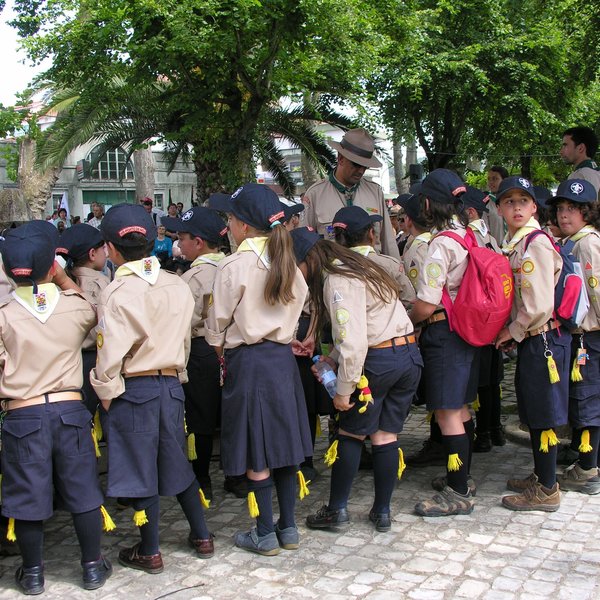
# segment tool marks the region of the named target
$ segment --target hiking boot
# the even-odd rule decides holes
[[[94,590],[103,586],[106,581],[112,574],[112,565],[105,557],[101,556],[97,561],[81,562],[83,571],[82,577],[84,590]]]
[[[442,475],[444,476],[439,476],[432,479],[431,484],[432,488],[437,491],[441,491],[448,485],[447,480],[447,475]],[[471,475],[468,475],[467,480],[467,484],[470,494],[474,497],[476,496],[477,488],[475,483]]]
[[[234,537],[235,546],[245,550],[266,556],[273,556],[279,554],[280,550],[280,546],[275,532],[271,532],[264,536],[258,536],[256,528],[252,528],[249,532],[237,532]]]
[[[531,485],[537,483],[538,479],[535,473],[531,473],[527,478],[521,479],[516,478],[508,480],[506,485],[507,489],[514,492],[521,493]]]
[[[123,566],[144,571],[150,574],[156,574],[161,573],[164,569],[161,553],[159,552],[153,555],[139,555],[139,548],[141,543],[139,543],[130,548],[120,549],[118,557],[119,563]]]
[[[499,427],[493,428],[490,430],[490,434],[491,442],[493,446],[504,446],[507,442],[504,428],[501,424]]]
[[[492,448],[491,436],[489,432],[476,433],[476,437],[473,443],[473,452],[479,453],[483,453],[490,452]]]
[[[377,513],[371,510],[369,514],[369,519],[375,526],[376,531],[381,532],[385,532],[390,531],[391,527],[391,517],[390,513]]]
[[[577,461],[579,457],[579,451],[572,449],[569,445],[560,447],[557,453],[557,464],[562,465],[570,465]]]
[[[297,527],[289,527],[280,529],[278,524],[274,524],[275,532],[280,547],[287,550],[293,550],[298,549],[299,545],[299,533]]]
[[[411,467],[426,466],[446,466],[447,462],[447,456],[442,444],[427,438],[420,450],[414,454],[405,457],[405,461],[406,465]]]
[[[346,508],[334,509],[330,509],[326,504],[314,514],[307,517],[306,522],[307,527],[314,529],[321,529],[342,530],[346,528],[350,525],[350,519]]]
[[[431,499],[420,502],[415,506],[415,512],[420,515],[426,517],[436,517],[456,515],[468,515],[474,510],[474,501],[470,492],[464,495],[460,494],[448,486],[445,486],[442,491],[434,495]]]
[[[246,475],[240,476],[231,476],[225,477],[224,483],[224,487],[225,491],[232,493],[238,498],[246,498],[248,493],[247,482]]]
[[[560,497],[559,484],[555,483],[554,487],[550,489],[544,488],[539,482],[533,483],[520,494],[505,496],[502,499],[502,505],[510,510],[517,511],[534,511],[555,512],[560,506]]]
[[[598,476],[598,468],[596,467],[588,470],[582,469],[577,461],[565,469],[562,475],[556,476],[562,490],[573,491],[594,495],[600,492],[600,479]],[[589,482],[595,479],[596,481]]]
[[[22,566],[18,567],[15,573],[15,580],[18,587],[25,595],[37,595],[44,592],[44,577],[43,573],[44,569],[42,565],[31,567],[26,568]]]

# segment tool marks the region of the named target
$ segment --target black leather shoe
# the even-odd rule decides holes
[[[375,526],[376,531],[381,532],[385,532],[390,531],[391,527],[391,517],[390,513],[377,513],[370,511],[369,515],[369,519]]]
[[[476,433],[476,437],[473,443],[473,452],[479,453],[483,453],[490,452],[492,448],[492,443],[491,438],[489,432]]]
[[[504,446],[506,443],[506,438],[503,426],[500,426],[496,428],[492,428],[490,432],[491,440],[492,445],[497,446]]]
[[[335,510],[330,510],[328,506],[324,505],[317,513],[310,515],[306,518],[306,526],[313,529],[326,529],[337,530],[344,529],[350,525],[350,519],[346,508],[343,508]]]
[[[112,566],[109,560],[102,556],[97,561],[82,562],[83,574],[83,587],[87,590],[94,590],[103,586],[105,582],[112,574]]]
[[[15,573],[15,580],[17,585],[22,592],[27,595],[37,595],[44,592],[44,585],[43,566],[38,566],[26,568],[20,566]]]

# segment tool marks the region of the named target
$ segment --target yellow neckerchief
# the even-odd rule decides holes
[[[115,273],[115,277],[119,277],[131,275],[136,275],[146,281],[151,285],[155,284],[158,278],[160,271],[160,262],[156,256],[151,256],[140,260],[127,262],[119,267]]]
[[[45,283],[37,286],[37,294],[33,294],[33,286],[21,286],[16,288],[12,293],[13,298],[31,314],[41,322],[45,323],[52,314],[58,303],[60,296],[60,292],[56,285],[52,283]]]
[[[483,219],[478,219],[469,223],[468,225],[472,230],[477,231],[484,237],[488,234],[489,230],[486,223]]]
[[[577,232],[571,236],[562,241],[564,243],[569,240],[575,242],[576,242],[586,236],[590,233],[597,231],[592,225],[586,225]]]
[[[531,217],[527,224],[516,231],[513,237],[509,241],[506,236],[502,243],[502,252],[507,255],[511,253],[514,249],[517,244],[526,236],[533,231],[540,229],[540,225],[534,217]]]
[[[429,243],[432,237],[432,233],[430,232],[423,232],[415,237],[413,243],[418,241],[419,242]]]
[[[196,267],[202,264],[210,264],[216,266],[219,262],[225,258],[225,254],[221,252],[217,253],[209,253],[202,255],[198,256],[191,264],[190,268]]]
[[[270,268],[270,259],[266,250],[266,244],[268,240],[268,237],[263,237],[246,238],[239,246],[236,252],[246,252],[250,251],[254,252],[264,265],[266,268]]]
[[[373,247],[369,245],[363,245],[359,246],[351,247],[350,249],[360,254],[365,257],[368,257],[369,254],[375,251]]]

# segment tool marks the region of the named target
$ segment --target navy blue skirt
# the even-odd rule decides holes
[[[227,372],[222,394],[221,458],[225,476],[243,475],[247,470],[260,471],[288,466],[298,465],[313,453],[312,444],[306,406],[296,360],[289,345],[266,341],[259,344],[238,347],[224,352]]]
[[[570,382],[569,393],[569,422],[572,427],[579,428],[591,426],[600,426],[600,330],[583,334],[583,343],[589,357],[584,365],[580,365],[580,372],[583,378],[582,382]],[[570,362],[571,367],[580,347],[580,335],[573,333]]]
[[[479,349],[470,345],[449,329],[448,321],[444,320],[432,324],[426,327],[420,337],[419,342],[424,364],[423,375],[423,388],[426,404],[428,410],[447,409],[460,409],[466,404],[474,401],[476,397],[479,379]]]
[[[533,429],[549,429],[567,424],[568,414],[568,397],[570,370],[569,358],[570,354],[571,334],[561,326],[560,330],[553,330],[545,333],[549,348],[552,352],[560,378],[559,382],[551,384],[550,381],[542,334],[524,339],[518,346],[518,355],[515,376],[515,385],[520,421]]]

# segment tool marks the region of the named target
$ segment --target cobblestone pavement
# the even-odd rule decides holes
[[[353,526],[342,534],[307,530],[303,518],[326,502],[330,475],[321,460],[315,461],[320,475],[310,486],[311,494],[296,506],[302,539],[299,551],[283,551],[276,557],[261,557],[233,548],[232,537],[236,530],[250,527],[245,501],[224,493],[216,465],[213,475],[214,501],[206,517],[215,536],[216,554],[212,560],[198,560],[187,544],[188,526],[174,498],[161,499],[161,548],[166,569],[160,575],[149,575],[117,565],[118,548],[136,543],[137,537],[130,510],[118,511],[110,499],[106,505],[118,528],[104,537],[104,552],[114,563],[114,574],[100,591],[86,592],[81,588],[77,544],[69,515],[59,512],[46,526],[46,598],[127,600],[168,598],[175,600],[286,598],[318,598],[324,600],[356,598],[374,600],[476,598],[491,600],[569,598],[580,600],[600,598],[600,497],[564,492],[560,510],[555,513],[515,513],[500,507],[507,477],[528,475],[532,470],[529,448],[510,442],[504,447],[474,456],[472,472],[478,486],[476,510],[469,516],[424,519],[413,514],[414,503],[431,494],[430,479],[441,472],[440,468],[407,469],[393,496],[393,529],[387,533],[376,533],[367,518],[372,499],[372,472],[361,471],[355,481],[349,507]],[[424,410],[415,408],[401,437],[403,450],[409,453],[419,448],[428,431]],[[0,599],[22,597],[13,584],[13,573],[19,561],[17,557],[0,559]],[[514,398],[509,385],[504,396],[509,414]],[[321,457],[326,448],[325,435],[317,443],[316,456]]]

